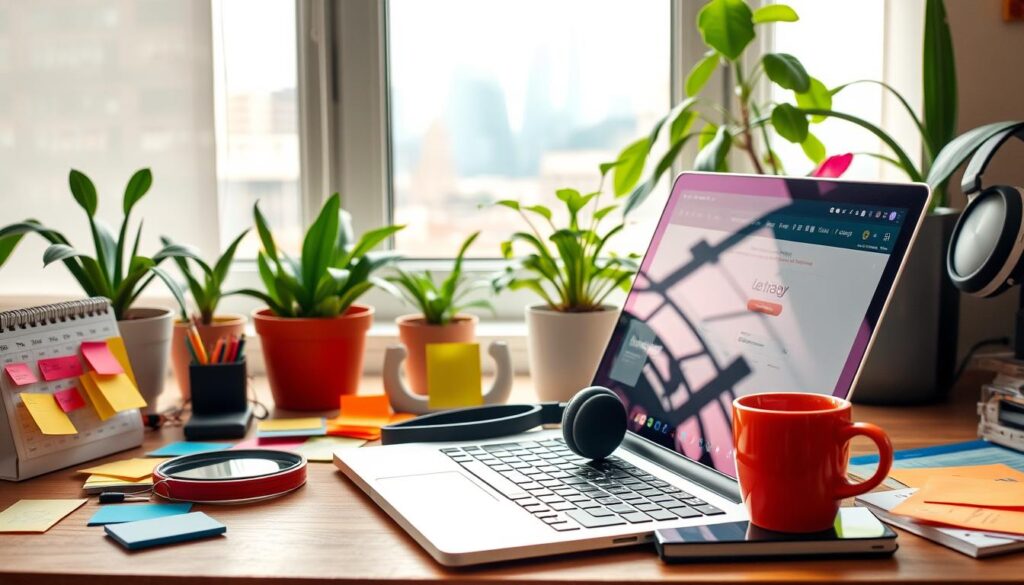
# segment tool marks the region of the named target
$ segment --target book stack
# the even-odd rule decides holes
[[[991,383],[982,386],[978,407],[979,422],[978,433],[980,438],[1020,451],[1024,451],[1024,362],[1014,359],[1011,354],[983,356],[977,359],[975,364],[978,369],[995,372],[996,376]]]

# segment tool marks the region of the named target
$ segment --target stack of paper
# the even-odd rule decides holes
[[[83,490],[90,494],[105,491],[123,491],[127,492],[146,489],[153,486],[152,473],[155,467],[167,459],[149,457],[145,458],[136,458],[118,461],[78,470],[78,473],[90,474],[83,486]]]
[[[306,418],[296,418],[274,419],[259,421],[257,427],[257,437],[264,438],[304,437],[313,436],[323,436],[327,434],[327,427],[324,417],[308,417]]]
[[[412,418],[416,415],[400,413],[393,413],[386,395],[363,396],[351,395],[341,397],[341,406],[339,416],[327,422],[327,435],[349,437],[370,440],[379,440],[381,432],[381,427]]]

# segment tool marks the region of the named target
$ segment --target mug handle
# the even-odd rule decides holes
[[[836,489],[836,499],[844,499],[863,494],[877,487],[886,477],[891,468],[893,457],[893,449],[889,437],[881,428],[874,424],[857,422],[844,427],[838,431],[838,439],[844,444],[856,436],[864,436],[872,440],[877,446],[879,453],[879,464],[877,470],[871,478],[859,483],[852,483],[845,477],[841,478]]]

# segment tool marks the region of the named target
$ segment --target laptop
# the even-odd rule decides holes
[[[336,452],[335,464],[442,565],[459,566],[651,542],[655,531],[747,520],[735,478],[730,407],[734,397],[763,391],[800,391],[849,397],[930,199],[928,186],[688,172],[678,176],[592,382],[615,391],[626,406],[628,431],[622,444],[609,459],[593,462],[573,455],[553,428],[487,441],[407,444]]]

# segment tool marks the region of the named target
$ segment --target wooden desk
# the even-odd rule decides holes
[[[1024,556],[1009,556],[978,561],[905,532],[900,535],[900,549],[892,559],[860,561],[792,561],[674,565],[662,565],[652,547],[588,553],[552,559],[538,559],[480,568],[449,570],[437,564],[331,464],[310,464],[308,484],[299,491],[274,501],[237,507],[196,506],[228,525],[227,537],[130,553],[105,538],[101,528],[84,526],[98,506],[94,499],[43,535],[0,535],[0,583],[150,584],[161,583],[255,583],[388,582],[409,583],[438,580],[474,583],[497,581],[643,583],[669,580],[696,583],[735,581],[784,582],[981,582],[1019,582],[1024,574]],[[889,431],[898,449],[973,439],[976,425],[973,403],[983,374],[969,374],[954,394],[954,400],[938,406],[894,409],[855,407],[855,419],[878,423]],[[0,483],[0,510],[22,498],[78,498],[82,478],[65,469],[21,484]],[[182,439],[180,429],[172,428],[148,433],[143,448],[113,456],[112,460],[141,454],[164,443]],[[517,381],[516,400],[528,401],[532,393],[526,380]],[[853,445],[856,453],[871,450],[868,442]],[[363,391],[374,392],[379,383],[368,379]]]

